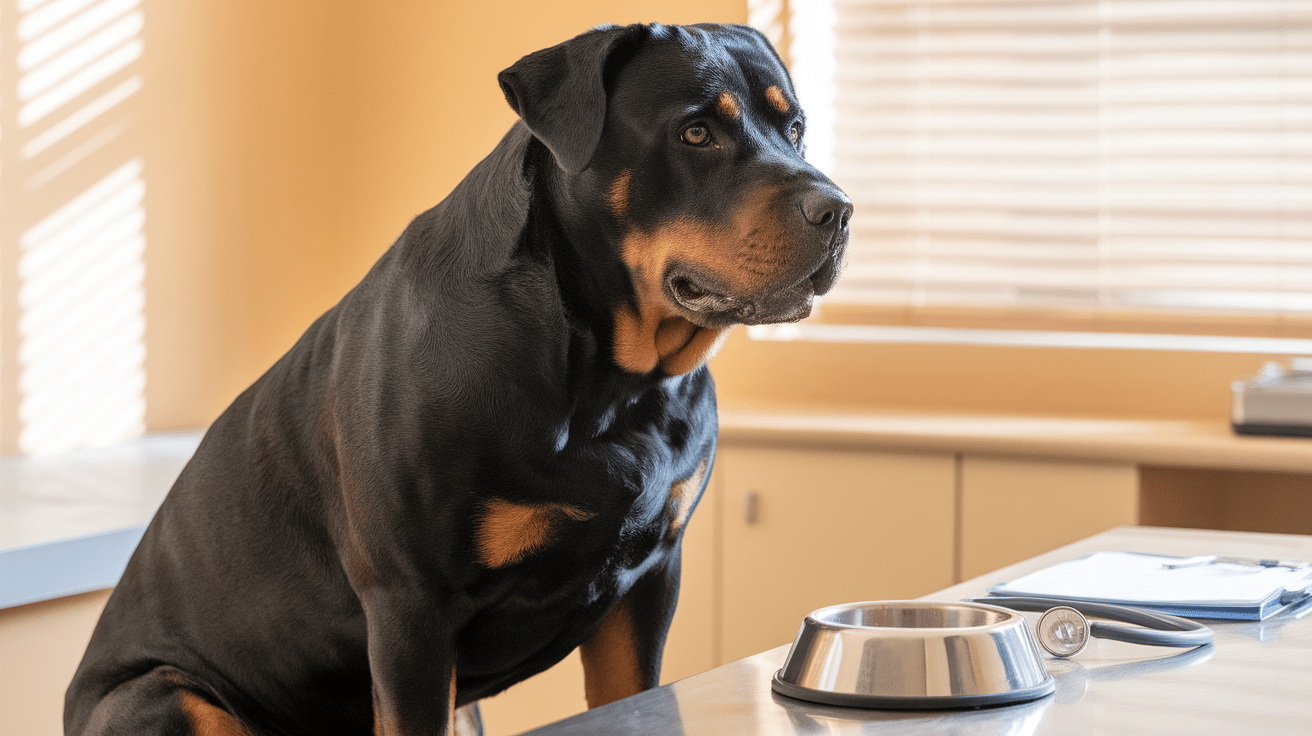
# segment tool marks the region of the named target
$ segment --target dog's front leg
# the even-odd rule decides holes
[[[662,652],[677,600],[680,572],[679,552],[677,548],[665,563],[650,570],[629,590],[604,618],[595,633],[579,647],[584,670],[586,699],[589,708],[595,708],[656,686],[659,682]]]
[[[367,625],[368,653],[374,704],[374,736],[445,736],[454,733],[453,721],[455,712],[455,652],[453,631],[444,626],[440,607],[416,594],[379,591],[363,597]]]

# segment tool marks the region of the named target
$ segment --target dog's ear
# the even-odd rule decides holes
[[[527,55],[498,75],[498,80],[508,102],[532,133],[551,151],[561,168],[571,173],[578,173],[586,168],[600,140],[606,112],[605,72],[608,62],[619,49],[635,46],[646,34],[647,30],[642,24],[622,27],[614,26],[594,29],[558,45]]]

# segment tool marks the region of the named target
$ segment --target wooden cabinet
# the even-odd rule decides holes
[[[1138,469],[1133,464],[1102,464],[973,456],[968,454],[961,458],[961,548],[960,579],[969,579],[1118,526],[1138,523]]]
[[[718,663],[727,663],[792,641],[806,613],[823,606],[861,600],[913,598],[952,584],[953,538],[954,458],[951,454],[909,454],[722,444],[713,478],[723,520],[717,621]]]

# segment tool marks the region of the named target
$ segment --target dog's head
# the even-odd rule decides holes
[[[683,373],[703,363],[732,325],[796,321],[810,314],[813,297],[830,290],[843,264],[852,205],[835,183],[804,160],[805,119],[783,65],[761,33],[744,26],[704,25],[681,27],[650,25],[599,29],[525,58],[499,76],[505,96],[531,131],[552,152],[573,197],[600,221],[596,231],[613,240],[632,282],[632,294],[615,312],[615,358],[621,367],[644,374],[660,366],[665,374]]]

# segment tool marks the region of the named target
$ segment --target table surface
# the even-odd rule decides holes
[[[1215,645],[1189,651],[1148,647],[1096,639],[1074,660],[1045,660],[1057,683],[1056,694],[1029,703],[972,710],[903,712],[825,706],[779,696],[771,690],[770,681],[790,650],[786,645],[529,732],[535,736],[630,734],[705,736],[724,734],[796,735],[970,733],[1028,736],[1032,734],[1312,734],[1312,601],[1261,622],[1207,622],[1216,631]],[[989,586],[1059,562],[1105,549],[1189,556],[1214,553],[1312,560],[1312,537],[1136,527],[1121,527],[924,597],[948,601],[984,594]],[[1032,624],[1038,614],[1026,614]]]

